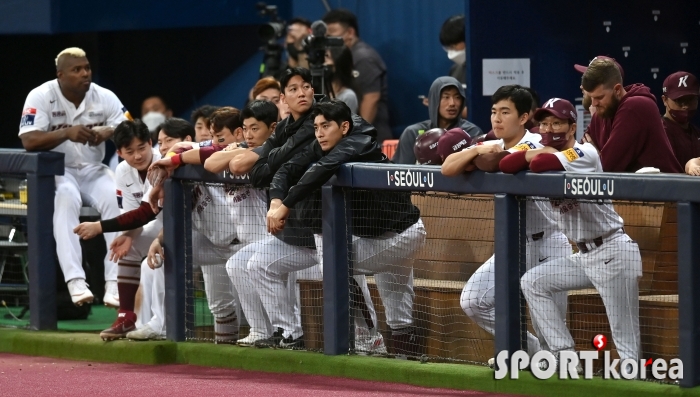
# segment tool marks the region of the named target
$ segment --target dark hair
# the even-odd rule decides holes
[[[531,94],[533,102],[531,110],[536,110],[539,106],[540,102],[540,98],[536,91],[530,87],[522,87],[526,90]]]
[[[281,92],[280,83],[273,77],[270,76],[259,79],[253,88],[252,94],[253,100],[261,93],[267,90],[272,88],[277,90]]]
[[[177,138],[183,140],[188,136],[194,141],[195,137],[195,130],[193,125],[185,120],[180,118],[171,117],[158,126],[157,130],[162,131],[168,136],[172,138]]]
[[[295,17],[290,20],[289,19],[288,25],[299,24],[305,25],[307,28],[311,28],[311,23],[308,19],[301,17]]]
[[[338,48],[336,47],[329,49],[334,64],[333,79],[339,81],[342,86],[347,88],[354,89],[354,72],[352,52],[350,50],[346,45]]]
[[[300,67],[296,67],[292,68],[288,68],[284,71],[280,80],[280,87],[283,94],[287,85],[291,79],[295,76],[300,76],[304,82],[312,84],[312,77],[309,69],[304,68]]]
[[[333,100],[318,103],[314,105],[311,111],[311,117],[314,118],[321,115],[328,121],[335,121],[339,126],[346,121],[350,123],[351,129],[353,124],[351,109],[342,101],[333,99]]]
[[[209,105],[205,105],[196,109],[192,112],[191,119],[191,124],[196,124],[199,118],[204,118],[208,128],[209,121],[209,117],[219,108],[216,106]]]
[[[264,100],[252,100],[241,112],[240,117],[241,121],[251,117],[266,124],[269,127],[272,123],[277,122],[279,113],[277,106],[272,102]]]
[[[126,120],[120,123],[115,129],[112,139],[118,151],[123,147],[129,146],[135,138],[145,142],[151,142],[151,135],[146,125],[139,119],[136,119],[132,121]]]
[[[616,84],[622,84],[623,80],[619,69],[613,60],[607,59],[597,59],[590,64],[582,76],[581,84],[584,90],[590,92],[595,90],[598,86],[603,85],[607,88],[611,88]]]
[[[455,45],[462,42],[465,42],[465,15],[454,15],[447,19],[443,24],[440,31],[439,38],[441,44],[446,47]]]
[[[212,128],[214,132],[220,132],[226,126],[232,133],[238,128],[242,128],[242,121],[240,115],[240,111],[233,107],[221,107],[214,112],[210,117],[211,128]]]
[[[509,100],[514,103],[519,116],[525,113],[531,112],[533,100],[532,96],[526,88],[519,85],[507,85],[501,87],[493,94],[491,100],[493,106],[500,101],[505,100]]]
[[[346,9],[339,8],[339,9],[332,10],[326,13],[322,19],[326,24],[337,23],[341,24],[345,27],[352,27],[355,31],[356,36],[359,37],[360,36],[357,18],[352,12]]]
[[[143,104],[146,100],[154,98],[156,98],[160,100],[166,109],[170,109],[170,106],[169,108],[168,104],[162,96],[158,95],[151,95],[143,100],[142,103]]]

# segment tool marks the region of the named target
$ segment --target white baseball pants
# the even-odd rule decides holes
[[[164,337],[166,332],[164,298],[165,293],[164,274],[164,267],[152,269],[148,266],[145,259],[141,264],[141,277],[139,290],[141,298],[139,306],[135,308],[137,319],[136,325],[137,329],[145,325],[149,325],[154,331],[159,333]]]

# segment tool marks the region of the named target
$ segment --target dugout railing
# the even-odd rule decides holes
[[[456,177],[444,177],[435,166],[372,165],[357,163],[344,166],[327,186],[323,186],[323,261],[335,265],[325,267],[323,277],[323,319],[324,353],[329,355],[346,354],[349,348],[350,322],[349,274],[352,225],[346,207],[344,189],[373,189],[464,194],[494,194],[494,251],[499,253],[495,258],[496,322],[495,350],[513,352],[520,349],[526,327],[521,303],[519,282],[522,271],[519,266],[524,260],[524,224],[521,217],[524,212],[525,201],[518,198],[529,196],[563,198],[629,200],[644,202],[677,202],[678,222],[678,265],[679,355],[684,365],[684,376],[679,385],[689,387],[700,384],[700,295],[696,287],[700,282],[700,252],[697,242],[700,235],[700,181],[693,177],[667,174],[653,175],[607,173],[599,174],[556,173],[536,174],[524,172],[514,175],[474,172]],[[191,258],[185,239],[185,231],[191,229],[190,216],[183,216],[182,208],[188,209],[185,180],[221,183],[246,183],[247,179],[207,173],[200,167],[182,167],[166,182],[165,225],[166,263],[166,319],[168,340],[185,341],[185,331],[194,320],[186,308],[193,298],[186,291],[192,291],[192,267],[186,258]],[[596,187],[593,195],[590,186]]]

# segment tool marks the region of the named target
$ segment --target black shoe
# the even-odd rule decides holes
[[[392,335],[393,353],[396,358],[406,359],[407,358],[415,358],[420,356],[422,351],[422,344],[419,337],[415,332],[415,331],[412,327],[399,330],[393,330]]]
[[[279,344],[279,347],[284,349],[299,350],[306,348],[305,347],[304,341],[303,339],[303,335],[298,338],[293,340],[291,336],[282,340]]]
[[[280,343],[284,340],[283,333],[283,328],[278,328],[273,334],[272,336],[266,339],[259,340],[254,343],[254,346],[260,348],[274,348],[279,347]]]

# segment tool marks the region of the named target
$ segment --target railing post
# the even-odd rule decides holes
[[[331,186],[322,186],[322,209],[323,261],[323,297],[324,345],[324,354],[329,355],[348,354],[350,333],[349,302],[349,271],[352,267],[350,255],[351,244],[350,219],[346,212],[344,194],[342,188]]]
[[[186,331],[193,323],[193,313],[187,313],[187,306],[193,307],[192,286],[192,256],[191,239],[185,233],[191,233],[191,200],[181,180],[171,178],[165,181],[164,189],[165,195],[163,212],[165,265],[164,272],[165,284],[166,338],[171,341],[184,341],[186,337]]]
[[[698,287],[700,283],[700,244],[700,204],[692,202],[679,202],[677,206],[678,250],[678,266],[679,352],[683,365],[683,378],[680,382],[680,387],[692,387],[700,385],[700,291]]]
[[[30,172],[27,176],[28,203],[27,208],[27,229],[30,247],[41,247],[28,250],[29,291],[30,295],[30,329],[35,330],[57,330],[56,293],[56,270],[55,259],[56,247],[53,232],[53,224],[55,185],[55,175],[38,175]]]
[[[495,243],[495,312],[496,317],[495,350],[494,358],[500,351],[507,350],[509,357],[516,351],[521,349],[521,342],[524,336],[526,325],[521,320],[520,289],[521,263],[525,263],[525,200],[518,200],[516,196],[504,194],[496,194],[494,199]]]

